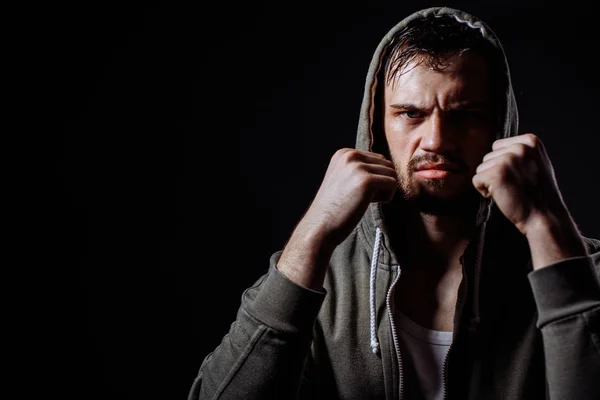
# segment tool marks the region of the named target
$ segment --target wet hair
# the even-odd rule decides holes
[[[388,85],[401,73],[405,72],[404,67],[412,61],[416,61],[416,65],[423,64],[430,69],[441,71],[448,67],[452,58],[468,51],[482,55],[488,62],[488,66],[498,66],[498,52],[488,40],[484,38],[480,30],[458,21],[453,16],[438,16],[415,20],[397,34],[388,46],[385,68],[385,78]]]
[[[490,72],[490,78],[492,105],[496,114],[496,132],[502,132],[504,120],[506,91],[508,83],[503,52],[482,35],[481,31],[457,20],[452,16],[432,16],[415,20],[410,23],[396,34],[384,51],[383,66],[378,73],[380,82],[389,84],[394,82],[400,74],[408,72],[404,67],[412,61],[416,61],[416,66],[422,64],[434,70],[441,71],[450,65],[453,57],[468,52],[479,54],[485,59]],[[373,128],[377,137],[383,137],[383,112],[374,112]],[[389,151],[386,140],[374,140],[372,150],[389,156]],[[384,90],[384,85],[377,85],[375,92],[375,103],[377,107],[383,106]]]

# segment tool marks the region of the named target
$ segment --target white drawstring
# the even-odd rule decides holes
[[[373,248],[373,253],[371,261],[369,303],[370,301],[370,343],[372,351],[375,355],[379,350],[379,344],[376,332],[376,282],[377,268],[381,244],[381,238],[382,234],[381,229],[377,226],[375,236],[375,240]],[[491,206],[487,210],[487,214],[483,215],[484,219],[479,229],[478,235],[475,268],[473,303],[473,315],[471,321],[471,329],[475,329],[480,320],[479,313],[479,291],[482,260],[487,223],[489,217]]]
[[[376,312],[375,307],[376,277],[379,254],[381,237],[381,230],[377,226],[376,231],[375,240],[373,248],[373,253],[371,261],[370,280],[370,298],[369,296],[370,304],[370,340],[373,353],[376,354],[379,350],[379,344],[376,333]]]

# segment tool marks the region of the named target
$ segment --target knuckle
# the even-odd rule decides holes
[[[517,153],[510,153],[506,154],[505,158],[506,160],[506,164],[513,166],[515,166],[524,154],[525,150],[521,147],[520,146],[518,151],[517,149]],[[503,166],[502,170],[506,169],[506,166]]]
[[[358,151],[353,149],[346,152],[344,155],[347,162],[351,162],[356,161],[359,157],[359,153]]]
[[[350,150],[346,148],[342,148],[337,150],[335,150],[337,151],[333,154],[332,159],[338,159],[344,157],[344,155]]]
[[[362,175],[358,177],[357,181],[356,186],[361,192],[365,192],[369,191],[371,187],[371,183],[370,181],[365,175],[361,174]]]
[[[528,133],[526,136],[530,146],[535,147],[539,145],[540,141],[539,137],[531,133]]]
[[[373,186],[373,174],[364,168],[359,168],[357,169],[358,173],[357,176],[361,186],[366,189],[367,189]]]
[[[523,156],[525,156],[528,152],[529,146],[528,146],[524,144],[518,144],[517,149],[517,154],[522,157]]]
[[[502,181],[508,178],[509,172],[509,168],[505,165],[501,166],[503,167],[497,169],[496,172],[497,177]]]

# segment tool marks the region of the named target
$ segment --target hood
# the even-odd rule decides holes
[[[385,140],[385,138],[377,136],[373,129],[374,102],[375,92],[382,81],[381,74],[383,67],[383,57],[388,46],[396,34],[414,20],[430,16],[452,16],[460,22],[480,31],[483,37],[487,39],[498,51],[504,61],[503,68],[507,77],[507,85],[505,93],[504,122],[503,130],[499,130],[497,138],[517,135],[518,123],[518,113],[514,94],[511,82],[509,68],[504,51],[495,33],[482,21],[476,17],[460,10],[444,7],[432,7],[415,12],[392,27],[379,43],[372,57],[367,74],[360,113],[355,147],[360,150],[371,151],[376,140]]]
[[[374,121],[374,116],[378,115],[375,109],[377,105],[376,94],[384,82],[383,72],[385,66],[383,61],[387,48],[395,35],[412,21],[421,18],[431,16],[450,16],[476,30],[497,49],[500,62],[500,69],[505,75],[504,97],[501,102],[500,107],[502,119],[498,125],[497,134],[497,139],[517,135],[518,125],[518,111],[512,86],[509,68],[504,51],[496,35],[485,22],[472,15],[456,9],[445,7],[432,7],[415,12],[402,20],[389,30],[379,43],[374,53],[367,73],[360,113],[355,147],[359,150],[383,152],[381,144],[386,142],[381,128]],[[398,261],[389,246],[388,232],[385,228],[381,203],[371,203],[361,222],[366,234],[367,240],[373,248],[371,271],[371,292],[373,292],[378,263],[389,265],[398,265]],[[474,292],[472,325],[476,326],[479,320],[478,311],[478,277],[481,266],[481,257],[484,244],[487,222],[493,209],[493,200],[481,197],[477,221],[478,232],[475,242],[477,247],[476,252]],[[372,317],[375,318],[375,304],[374,293],[370,293]],[[376,352],[378,347],[377,339],[372,331],[371,338],[373,351]],[[372,319],[371,326],[376,322]],[[499,212],[496,207],[495,212]]]

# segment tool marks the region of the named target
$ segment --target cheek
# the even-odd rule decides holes
[[[417,146],[413,136],[408,132],[406,132],[406,128],[399,122],[393,120],[385,122],[385,134],[389,150],[394,162],[395,162],[402,166],[406,165]]]
[[[486,140],[487,141],[479,141],[475,139],[466,147],[467,150],[465,160],[474,173],[476,168],[480,165],[484,156],[491,151],[491,142]]]
[[[400,166],[405,166],[410,158],[410,143],[406,137],[394,136],[389,137],[387,142],[388,144],[389,151],[393,161]]]

